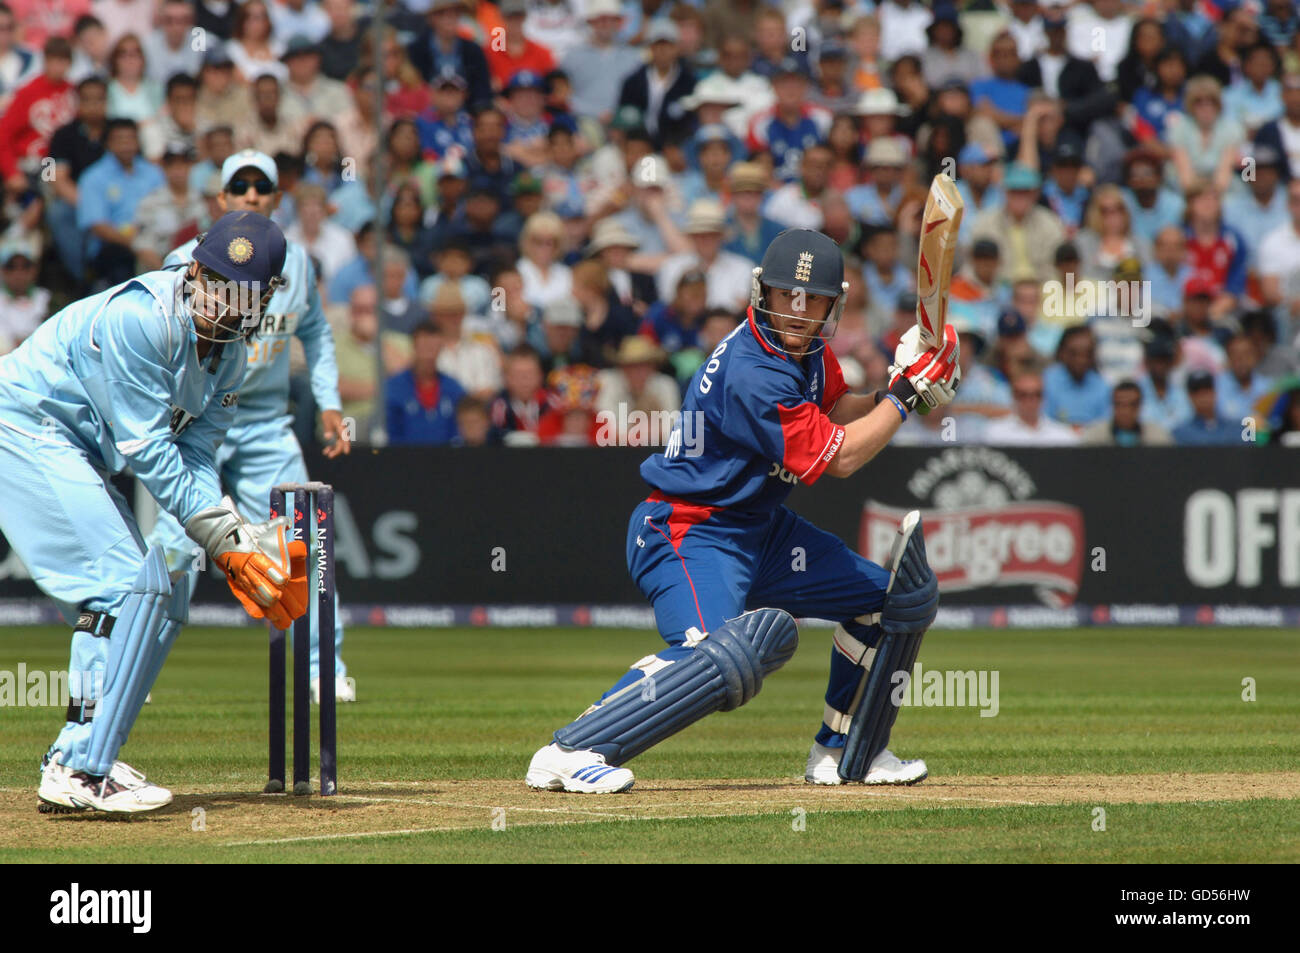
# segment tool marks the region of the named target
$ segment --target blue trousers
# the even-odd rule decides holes
[[[660,634],[670,646],[659,657],[676,660],[691,650],[682,647],[688,627],[708,631],[750,609],[775,606],[797,617],[811,617],[840,622],[851,635],[870,646],[879,640],[879,627],[856,622],[855,618],[880,611],[889,577],[888,571],[857,554],[836,536],[818,528],[784,506],[760,516],[664,499],[657,493],[634,509],[627,534],[627,562],[631,576],[653,607]],[[833,648],[826,702],[835,711],[847,710],[861,678],[861,668]],[[827,746],[842,746],[844,737],[822,723],[815,740]],[[629,672],[605,694],[615,692],[640,677],[640,671]]]

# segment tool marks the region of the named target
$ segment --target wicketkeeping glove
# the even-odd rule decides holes
[[[289,539],[289,520],[286,515],[265,523],[251,524],[242,519],[230,497],[224,497],[220,505],[196,513],[185,525],[186,532],[226,574],[231,591],[253,618],[266,618],[279,629],[286,629],[308,608],[307,549],[304,542]]]
[[[914,326],[904,333],[896,350],[894,361],[889,368],[889,392],[902,401],[909,411],[920,407],[921,412],[946,405],[953,399],[960,379],[958,332],[950,325],[945,325],[944,339],[939,346],[922,350],[919,328]]]

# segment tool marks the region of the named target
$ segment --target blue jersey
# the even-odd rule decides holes
[[[221,496],[214,460],[216,450],[233,421],[246,356],[243,342],[225,343],[200,362],[194,328],[184,309],[181,272],[151,272],[65,307],[39,327],[19,348],[0,359],[0,437],[6,428],[78,448],[96,469],[115,474],[129,467],[164,509],[183,523],[200,510],[217,505]]]
[[[342,407],[338,391],[338,374],[332,332],[322,309],[313,265],[304,248],[295,242],[287,242],[285,265],[282,274],[287,283],[273,294],[257,335],[248,345],[247,370],[240,391],[238,421],[240,425],[283,417],[288,413],[290,338],[296,336],[302,342],[309,370],[313,396],[320,410],[337,410]],[[165,261],[165,267],[191,262],[196,239],[171,251]]]
[[[796,483],[812,484],[820,477],[843,443],[845,430],[827,417],[847,388],[837,360],[828,348],[800,362],[773,348],[750,310],[748,319],[722,341],[692,379],[683,402],[682,414],[663,453],[648,458],[641,466],[641,477],[659,492],[657,498],[692,503],[766,517],[783,502]]]

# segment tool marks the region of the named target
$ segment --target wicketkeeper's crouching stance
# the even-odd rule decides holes
[[[951,401],[959,379],[957,339],[951,328],[942,329],[937,345],[923,349],[917,328],[907,332],[895,355],[888,391],[866,396],[849,393],[835,357],[827,347],[844,306],[843,258],[835,241],[813,230],[790,229],[775,238],[755,273],[748,319],[716,348],[691,382],[682,418],[703,421],[702,452],[688,456],[680,431],[672,434],[665,452],[645,460],[640,473],[655,491],[632,513],[626,546],[630,573],[653,606],[667,649],[638,661],[603,697],[534,756],[525,779],[534,788],[599,793],[627,790],[634,780],[625,762],[712,712],[735,709],[757,694],[764,678],[791,658],[799,641],[794,617],[837,619],[824,718],[807,761],[805,779],[815,783],[912,784],[927,776],[923,761],[897,759],[886,747],[897,710],[890,701],[892,672],[910,669],[923,634],[934,618],[939,596],[915,513],[904,521],[888,568],[873,564],[781,504],[797,481],[810,485],[825,473],[847,478],[880,452],[918,403],[934,409]]]
[[[227,575],[231,589],[250,614],[285,628],[307,608],[306,547],[286,536],[287,518],[250,525],[220,493],[213,457],[232,420],[245,365],[245,337],[257,327],[285,263],[285,241],[277,225],[262,216],[244,212],[226,214],[206,233],[186,270],[150,272],[69,306],[44,323],[23,345],[0,361],[0,528],[41,589],[56,602],[73,628],[66,723],[44,758],[38,792],[43,813],[85,810],[127,813],[158,809],[171,801],[172,795],[117,758],[188,612],[185,577],[169,578],[161,549],[147,548],[127,504],[108,479],[128,468]]]

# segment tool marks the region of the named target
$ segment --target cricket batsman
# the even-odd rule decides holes
[[[0,531],[73,628],[66,723],[43,760],[38,794],[42,813],[86,810],[135,814],[169,804],[172,794],[117,758],[188,612],[188,579],[169,577],[161,549],[147,546],[125,501],[108,480],[129,468],[210,560],[222,568],[235,595],[251,615],[287,628],[308,605],[306,547],[287,532],[287,518],[252,524],[219,492],[216,450],[233,423],[245,361],[245,342],[260,328],[262,311],[278,286],[285,259],[284,235],[269,219],[245,212],[225,214],[198,240],[192,264],[182,270],[149,272],[71,305],[50,318],[0,365]]]
[[[587,793],[626,791],[635,781],[625,762],[712,712],[736,708],[757,694],[764,677],[788,662],[799,641],[793,616],[837,620],[824,713],[804,773],[811,783],[913,784],[927,777],[923,760],[900,760],[885,747],[898,708],[890,701],[890,675],[908,665],[937,610],[938,594],[915,513],[903,522],[888,568],[874,564],[782,505],[795,483],[813,484],[824,475],[847,479],[882,450],[914,409],[937,409],[952,400],[959,379],[957,334],[942,327],[936,342],[925,347],[918,327],[908,330],[896,352],[887,391],[865,396],[849,393],[836,358],[825,344],[835,332],[847,295],[842,254],[834,241],[816,230],[788,229],[774,239],[753,275],[748,319],[719,344],[695,375],[683,404],[683,419],[703,420],[702,452],[687,456],[680,431],[672,434],[663,453],[646,459],[640,472],[653,491],[632,513],[625,546],[630,574],[651,603],[667,649],[639,660],[599,700],[534,755],[525,779],[532,788]]]
[[[290,340],[296,336],[304,346],[314,398],[320,410],[327,458],[350,452],[350,440],[343,423],[333,336],[321,306],[314,267],[304,247],[287,240],[284,282],[271,299],[256,339],[249,344],[247,367],[232,428],[216,457],[218,474],[242,513],[268,518],[271,488],[281,483],[307,483],[307,469],[289,416]],[[222,164],[218,203],[222,211],[240,210],[269,218],[281,201],[276,162],[267,154],[246,149],[231,155]],[[192,596],[201,566],[195,549],[178,522],[161,512],[150,539],[164,548],[169,568],[188,572]],[[345,630],[335,595],[336,701],[355,702],[355,681],[346,678],[346,667],[339,655]],[[312,701],[319,702],[319,628],[314,612],[311,625],[310,676]],[[164,266],[186,264],[192,259],[195,247],[192,241],[170,252]]]

